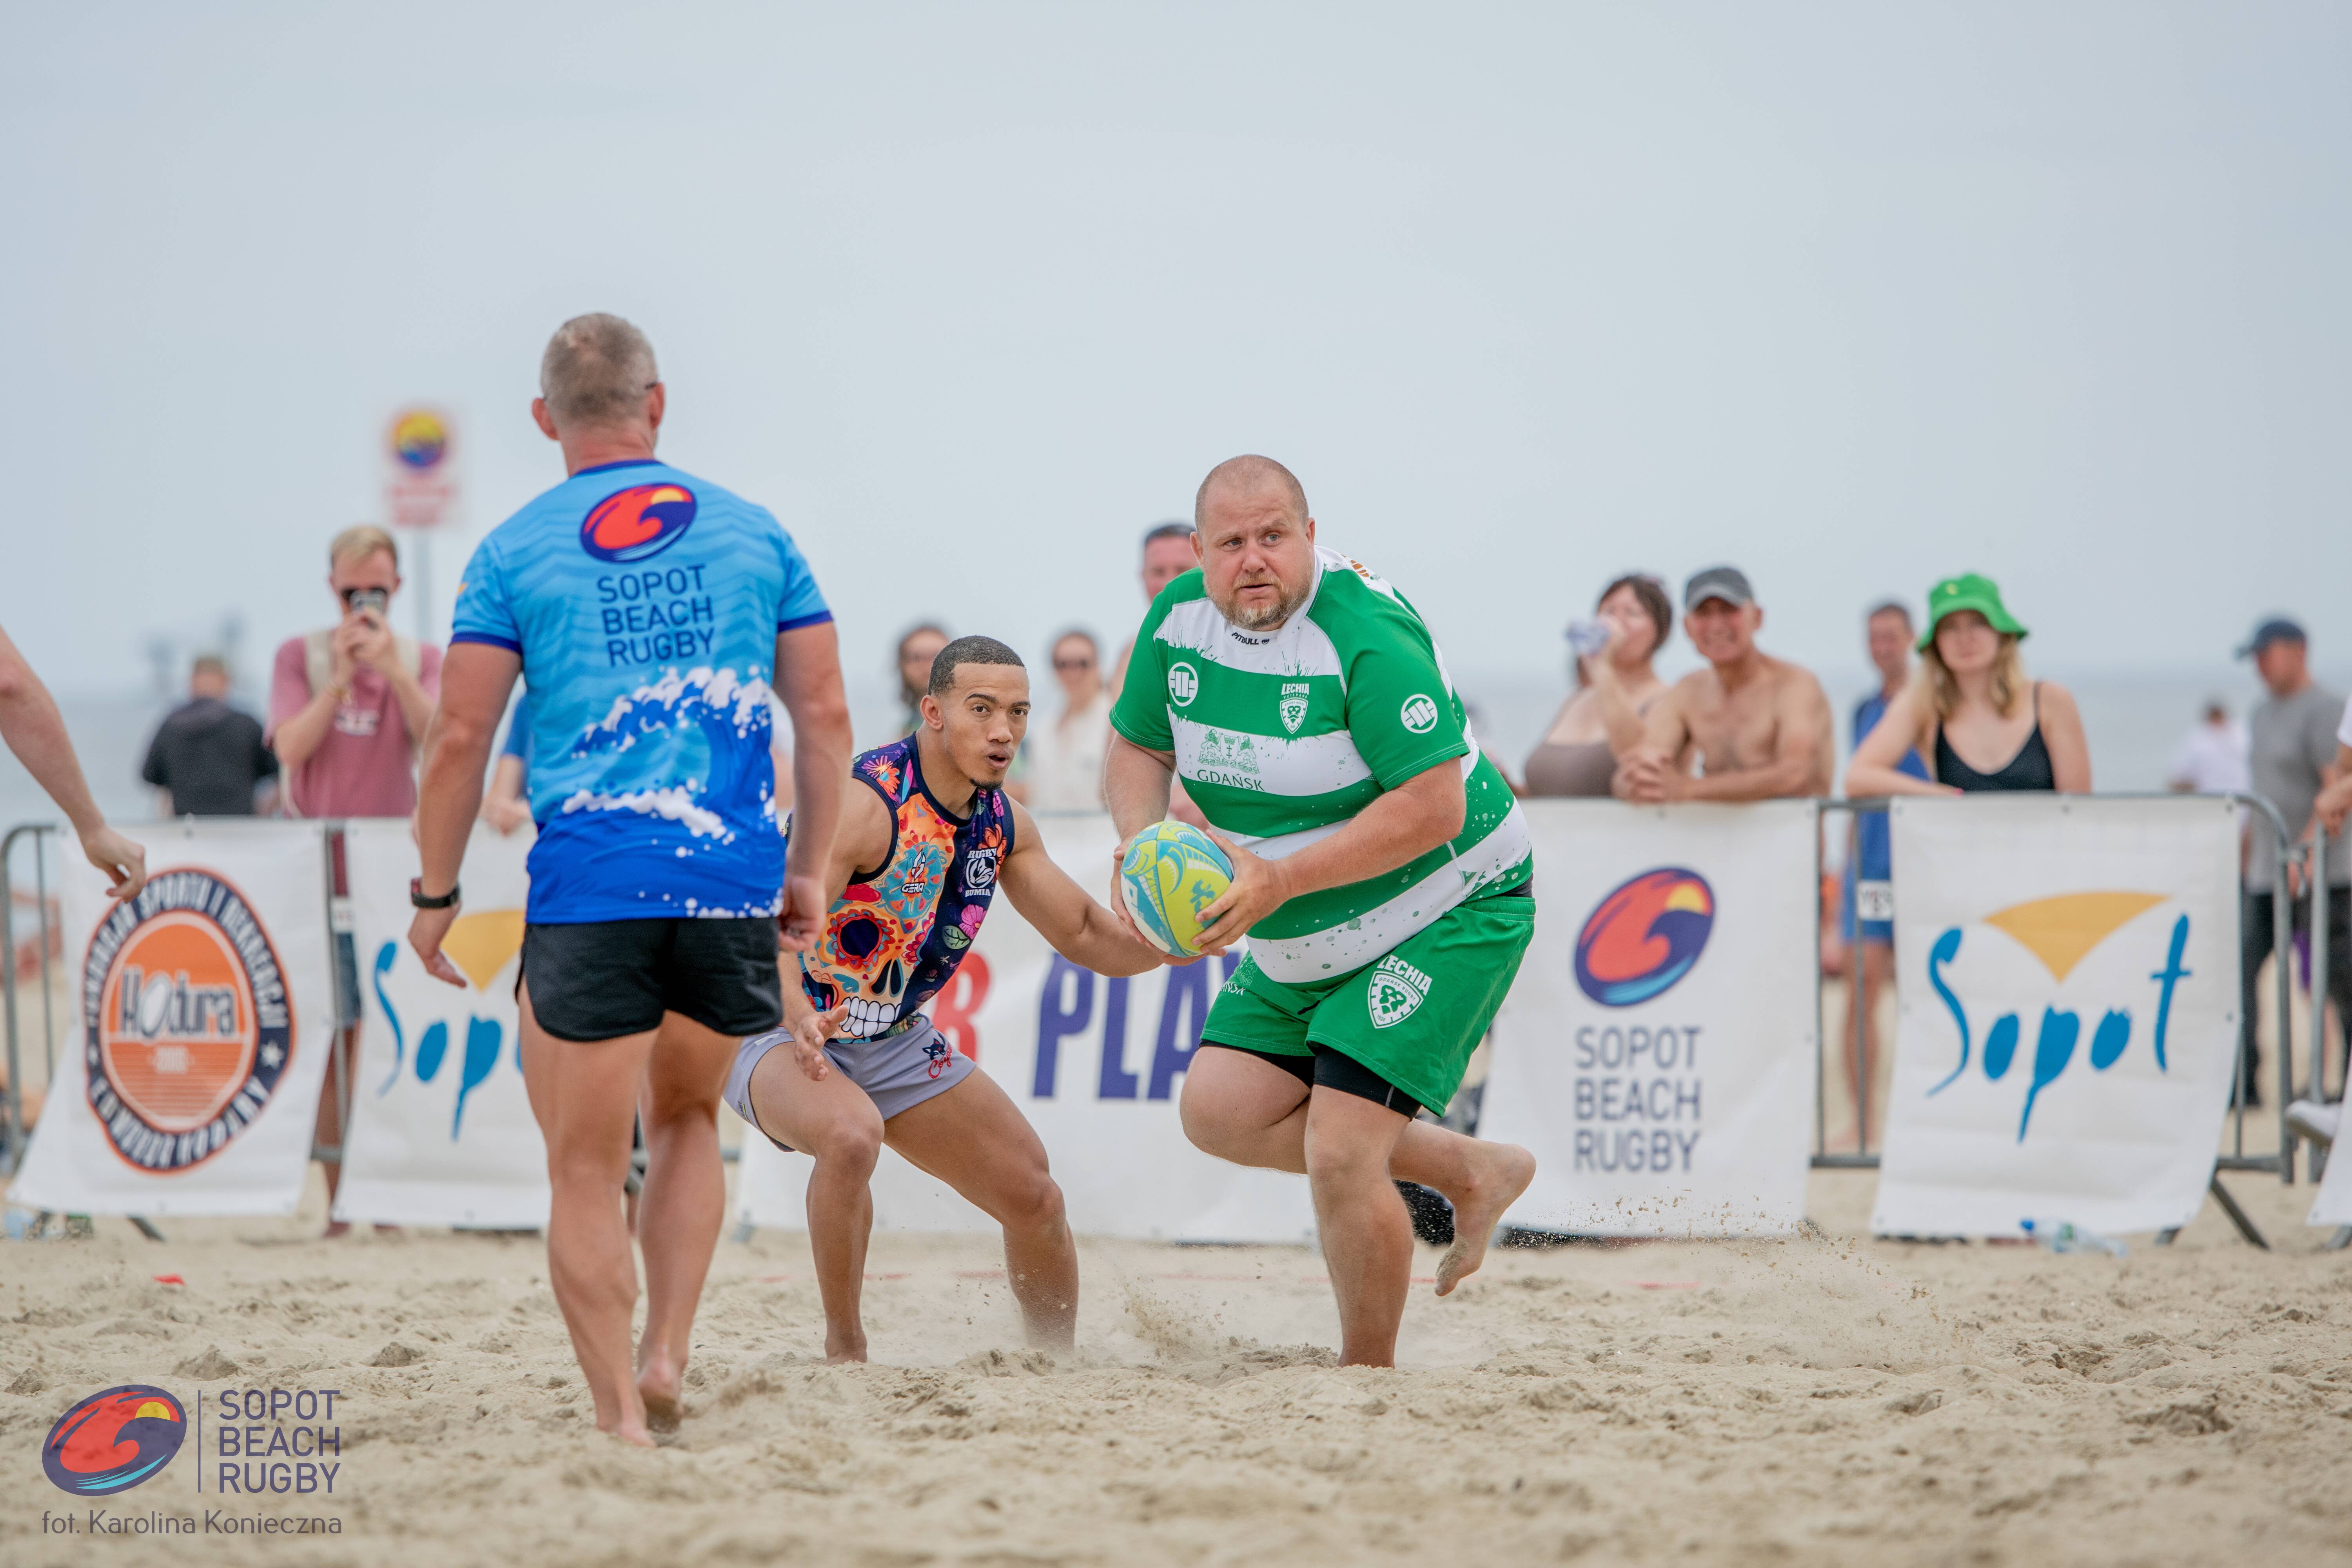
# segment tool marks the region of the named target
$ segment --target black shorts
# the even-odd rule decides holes
[[[1238,1052],[1275,1065],[1310,1087],[1322,1087],[1365,1099],[1412,1118],[1423,1109],[1421,1103],[1370,1068],[1327,1046],[1315,1043],[1312,1056],[1268,1052],[1202,1039],[1201,1046]]]
[[[559,1039],[588,1044],[658,1028],[666,1012],[676,1012],[720,1035],[743,1037],[776,1028],[782,1020],[777,926],[772,918],[653,919],[568,924],[527,924],[516,984],[518,996],[528,973],[531,1005],[541,1028]]]

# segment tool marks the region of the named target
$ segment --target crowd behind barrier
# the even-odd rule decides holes
[[[19,910],[14,850],[48,836],[38,824],[12,829],[0,859],[0,919],[6,919],[7,1163],[23,1205],[79,1214],[289,1213],[298,1202],[320,1095],[350,1106],[339,1218],[528,1226],[545,1215],[541,1148],[522,1090],[511,988],[527,840],[482,832],[464,936],[450,948],[471,984],[459,991],[410,973],[403,890],[415,851],[398,820],[159,825],[144,834],[157,881],[131,916],[110,914],[94,878],[71,873],[53,903],[45,858],[34,853],[32,910]],[[1492,1040],[1480,1131],[1535,1145],[1548,1174],[1510,1219],[1520,1229],[1551,1233],[1709,1235],[1786,1231],[1801,1219],[1804,1166],[1874,1166],[1867,1081],[1859,1086],[1855,1148],[1830,1147],[1826,1089],[1840,1056],[1824,1026],[1819,956],[1824,826],[1848,812],[1986,812],[1977,803],[1813,799],[1738,806],[1657,807],[1611,802],[1529,802],[1538,837],[1539,937]],[[943,1026],[1013,1092],[1093,1212],[1072,1217],[1090,1232],[1206,1239],[1297,1239],[1312,1213],[1282,1179],[1230,1171],[1183,1143],[1173,1098],[1218,973],[1210,962],[1129,984],[1055,963],[1014,917],[984,931],[970,977],[940,1001]],[[2051,1005],[2040,1029],[1955,995],[1921,941],[1906,932],[1896,1063],[1908,1073],[1923,1029],[1948,1053],[1958,1020],[1968,1094],[2001,1094],[2046,1131],[2071,1113],[2052,1088],[2074,1058],[2150,1094],[2148,1030],[2162,1072],[2221,1073],[2234,1058],[2235,986],[2166,985],[2158,1006]],[[84,1072],[85,1011],[99,1009],[102,1030],[150,1027],[176,1065],[203,1078],[207,1027],[243,1003],[261,1026],[234,1086],[216,1070],[205,1104],[166,1104],[178,1079],[97,1084]],[[2279,1152],[2248,1152],[2244,1098],[2213,1078],[2209,1137],[2171,1134],[2165,1160],[2294,1178],[2292,972],[2276,966]],[[2199,812],[2273,811],[2260,797],[2042,797],[2002,803],[2023,821],[2068,819],[2068,842],[2099,819],[2173,840]],[[738,1208],[753,1223],[793,1225],[796,1161],[764,1149],[747,1156]],[[1054,826],[1056,857],[1092,884],[1109,838],[1107,820],[1062,816]],[[883,1224],[952,1228],[951,1206],[916,1182],[879,1187]],[[2219,944],[2170,967],[2234,981],[2235,914],[2207,932],[2221,895],[2209,889],[2189,924]],[[40,1027],[52,1092],[28,1158],[22,1115],[31,1027]],[[2086,958],[2082,941],[2011,922],[2059,979]],[[349,928],[362,973],[355,1015],[337,997],[331,936]],[[78,1047],[58,1060],[50,985],[63,976]],[[356,1073],[332,1072],[325,1041],[348,1023],[361,1026]],[[2326,898],[2315,908],[2313,995],[2326,996]],[[2117,973],[2161,979],[2162,953],[2123,955]],[[177,1114],[159,1131],[123,1109],[142,1100]],[[2164,924],[2166,890],[2145,878],[2150,932]],[[335,899],[328,865],[350,861],[352,898]],[[2323,1098],[2323,1052],[2309,1049],[2309,1094]],[[1926,889],[1931,863],[1906,861],[1906,885]],[[186,932],[201,924],[212,944],[191,962]],[[1916,1138],[1897,1116],[1884,1148]],[[2282,955],[2290,910],[2273,903]],[[273,983],[290,1016],[268,1017]],[[2304,847],[2279,850],[2282,881]],[[2315,1000],[2305,1039],[2325,1039]],[[276,1040],[296,1065],[267,1060]]]

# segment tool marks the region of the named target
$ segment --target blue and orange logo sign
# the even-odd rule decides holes
[[[108,1389],[77,1403],[56,1423],[42,1448],[43,1471],[58,1488],[79,1496],[103,1497],[131,1489],[159,1473],[179,1451],[187,1434],[186,1412],[177,1398],[158,1386],[132,1384]]]
[[[1710,936],[1716,908],[1710,886],[1697,873],[1682,868],[1662,868],[1644,872],[1624,882],[1601,900],[1580,931],[1574,952],[1574,971],[1579,986],[1589,998],[1605,1006],[1628,1007],[1651,1000],[1669,990],[1696,964]]]
[[[449,430],[440,416],[428,410],[410,410],[395,417],[390,437],[394,457],[405,468],[421,473],[436,468],[448,453]]]
[[[660,553],[677,542],[695,520],[698,505],[693,492],[674,483],[633,486],[605,498],[589,511],[581,527],[582,548],[596,559],[621,563],[638,562]]]

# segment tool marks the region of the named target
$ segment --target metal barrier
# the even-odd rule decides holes
[[[2302,851],[2290,846],[2283,819],[2274,805],[2259,795],[2235,792],[2204,798],[2225,799],[2267,816],[2274,829],[2279,895],[2273,900],[2277,1002],[2279,1152],[2267,1155],[2245,1153],[2244,1065],[2232,1068],[2231,1151],[2217,1157],[2217,1170],[2277,1172],[2284,1184],[2294,1181],[2294,1140],[2285,1121],[2285,1108],[2294,1092],[2292,1037],[2293,977],[2286,957],[2292,946],[2292,908],[2284,890]],[[1874,1066],[1868,1045],[1861,929],[1864,910],[1854,909],[1855,939],[1849,948],[1847,1037],[1853,1044],[1854,1066],[1855,1146],[1850,1152],[1828,1148],[1827,1089],[1831,1069],[1822,986],[1816,985],[1816,1146],[1811,1163],[1815,1169],[1876,1169],[1881,1157],[1869,1148],[1870,1102]],[[1819,798],[1817,821],[1840,812],[1853,820],[1848,832],[1848,865],[1853,866],[1862,816],[1886,814],[1891,797]],[[2325,980],[2324,956],[2315,956],[2313,975],[2313,1098],[2320,1097],[2320,1009]],[[2092,795],[2098,800],[2179,799],[2177,794],[2126,793]],[[1816,889],[1825,882],[1824,836],[1816,831]],[[2317,900],[2323,911],[2315,921],[2315,944],[2325,939],[2324,897]],[[2244,1229],[2247,1224],[2225,1194],[2216,1192]],[[1822,925],[1827,911],[1817,892],[1816,924]],[[1865,887],[1856,869],[1856,905],[1861,906]],[[2314,822],[2315,841],[2324,847],[2324,827]],[[1900,986],[1897,978],[1890,974],[1889,986]]]
[[[6,1082],[4,1128],[0,1126],[0,1175],[13,1175],[20,1163],[26,1139],[23,1118],[23,1071],[18,1006],[18,958],[15,913],[16,886],[12,876],[15,847],[20,838],[31,837],[34,850],[46,1083],[54,1078],[54,1028],[51,1000],[50,949],[52,944],[46,873],[45,840],[57,827],[46,823],[18,825],[0,837],[0,949],[5,949],[5,973],[0,973],[0,1007],[5,1007]]]

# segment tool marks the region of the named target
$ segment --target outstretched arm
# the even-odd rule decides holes
[[[0,629],[0,738],[68,817],[89,862],[110,878],[111,897],[125,899],[137,895],[146,881],[144,850],[108,826],[91,795],[61,716],[47,689],[5,633]]]
[[[1066,959],[1095,973],[1110,976],[1134,975],[1160,966],[1164,955],[1132,934],[1125,921],[1090,897],[1049,857],[1027,808],[1014,803],[1014,847],[1000,870],[998,878],[1014,907]]]
[[[840,672],[836,629],[830,621],[779,634],[775,645],[775,690],[793,721],[793,830],[788,851],[780,926],[784,949],[803,952],[816,935],[841,882],[820,889],[819,879],[833,853],[851,755],[851,726]]]

